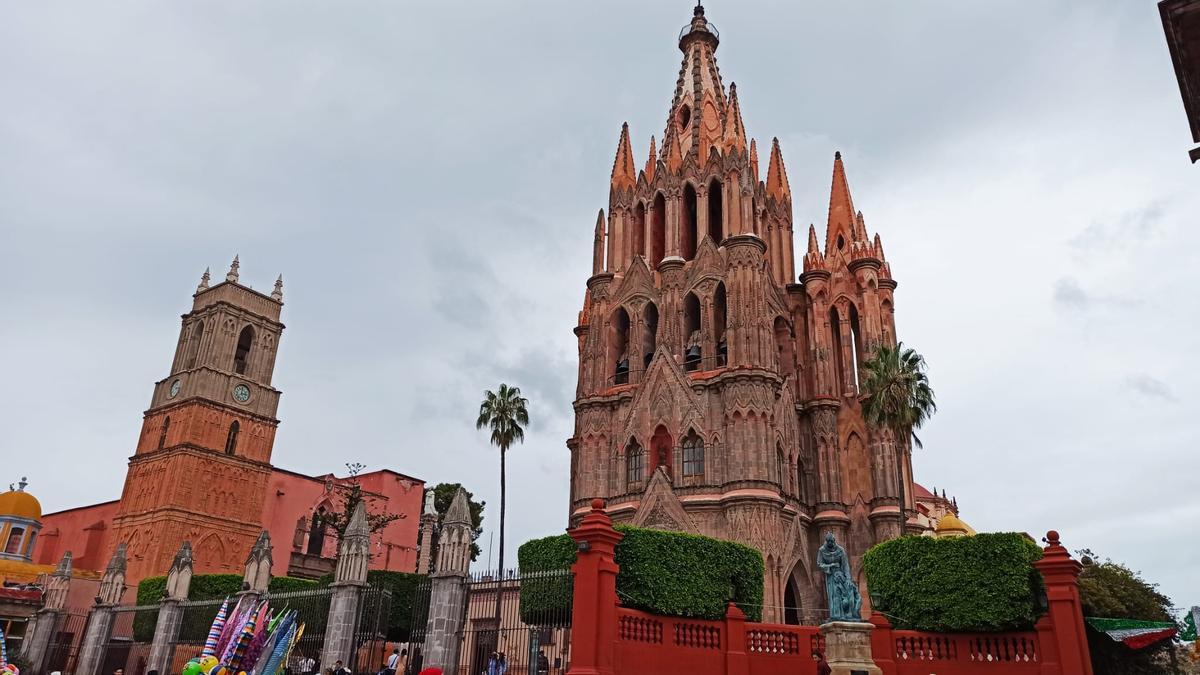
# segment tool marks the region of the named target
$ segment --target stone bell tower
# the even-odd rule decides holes
[[[194,295],[191,311],[183,315],[180,336],[168,376],[155,384],[135,451],[130,461],[119,509],[113,521],[113,545],[127,544],[129,579],[133,582],[146,576],[166,573],[182,541],[194,542],[196,573],[239,572],[261,529],[265,487],[271,470],[270,460],[278,421],[276,414],[280,393],[271,383],[281,333],[282,277],[268,296],[240,283],[237,257],[224,280],[212,286],[206,270]]]
[[[572,455],[571,522],[577,523],[600,497],[613,521],[697,533],[742,542],[762,551],[766,567],[764,618],[779,622],[812,619],[825,602],[813,563],[821,534],[832,530],[845,545],[859,574],[862,554],[870,545],[900,533],[899,493],[911,500],[911,480],[891,439],[873,437],[862,420],[858,400],[856,366],[876,344],[894,342],[891,277],[878,237],[868,239],[863,218],[852,206],[840,155],[835,160],[826,245],[822,252],[811,227],[803,275],[797,280],[793,248],[792,198],[779,142],[771,142],[765,180],[760,176],[757,143],[746,135],[735,84],[725,88],[715,58],[720,36],[699,5],[678,40],[683,58],[659,151],[652,136],[646,164],[637,169],[627,124],[622,127],[611,177],[608,212],[600,211],[593,240],[592,270],[577,328],[579,361],[575,431],[568,443]]]

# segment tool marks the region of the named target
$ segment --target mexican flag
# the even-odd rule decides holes
[[[1086,618],[1086,623],[1092,628],[1105,634],[1112,639],[1123,644],[1131,649],[1138,650],[1175,636],[1177,632],[1177,628],[1174,623],[1145,621],[1124,619]]]
[[[1200,619],[1200,606],[1196,606],[1191,608],[1184,618],[1184,630],[1180,637],[1184,641],[1197,641],[1200,637],[1197,630],[1198,619]]]

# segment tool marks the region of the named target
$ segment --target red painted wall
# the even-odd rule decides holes
[[[269,531],[273,546],[273,576],[286,576],[291,552],[306,550],[309,518],[321,504],[334,508],[340,502],[327,491],[327,486],[342,480],[331,476],[313,477],[275,468],[268,479],[262,514],[263,528]],[[415,572],[419,522],[425,486],[422,481],[386,469],[359,476],[365,491],[377,497],[371,509],[402,515],[382,531],[373,535],[371,568],[407,572]],[[40,564],[56,564],[67,550],[72,551],[74,569],[103,571],[115,544],[112,539],[112,521],[121,503],[116,500],[43,515],[42,530],[35,545],[34,560]],[[336,539],[330,534],[325,541],[323,556],[333,558],[336,554]],[[297,543],[297,522],[302,516],[306,521],[305,531]],[[129,584],[135,584],[140,580],[130,577]],[[166,574],[164,569],[150,574]],[[176,550],[179,542],[169,545]]]
[[[103,570],[106,566],[109,553],[107,538],[115,514],[120,504],[118,500],[43,515],[41,532],[35,546],[34,561],[39,564],[57,564],[67,550],[73,554],[73,568],[79,570]]]

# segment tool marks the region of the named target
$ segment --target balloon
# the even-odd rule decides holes
[[[206,674],[212,670],[218,663],[217,659],[212,655],[200,657],[199,661],[201,673],[205,673]]]
[[[15,664],[7,663],[0,672],[7,674],[15,675],[19,675],[20,671],[18,667]]]
[[[185,664],[180,675],[202,675],[203,672],[198,659],[192,659]]]
[[[232,675],[229,668],[223,665],[216,665],[209,671],[208,671],[207,675]]]

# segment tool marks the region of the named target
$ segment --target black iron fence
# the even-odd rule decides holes
[[[509,675],[564,675],[569,662],[573,575],[566,569],[534,572],[478,573],[468,580],[465,615],[461,636],[459,675],[476,675],[487,672],[491,658],[503,659]]]
[[[106,644],[100,672],[105,674],[114,673],[119,669],[126,675],[145,675],[155,627],[160,609],[158,605],[118,607],[114,610],[112,628],[109,639]]]
[[[405,672],[400,675],[415,675],[423,669],[423,647],[425,640],[430,604],[431,583],[429,577],[425,577],[415,586],[411,608],[409,641],[406,648],[408,657]]]
[[[44,672],[58,672],[70,675],[75,671],[76,663],[80,647],[87,624],[87,612],[78,610],[74,611],[67,610],[57,615],[56,622],[47,649],[46,663],[44,668]]]

